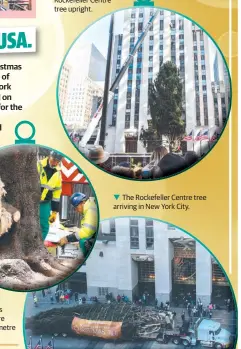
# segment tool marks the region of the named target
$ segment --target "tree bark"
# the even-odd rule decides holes
[[[10,288],[23,290],[47,287],[57,282],[62,280],[75,270],[81,261],[74,259],[72,265],[64,266],[62,261],[58,260],[49,254],[43,243],[40,226],[39,213],[40,192],[39,176],[37,170],[37,156],[38,148],[33,146],[25,146],[14,146],[1,150],[0,155],[0,178],[5,186],[4,188],[6,192],[5,196],[2,200],[2,207],[12,216],[12,225],[8,231],[0,236],[0,286]]]

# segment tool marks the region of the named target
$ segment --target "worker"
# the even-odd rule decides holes
[[[61,246],[63,246],[70,242],[76,242],[78,241],[83,252],[85,257],[87,254],[90,247],[89,244],[90,239],[93,238],[97,230],[97,209],[96,204],[93,198],[87,199],[86,195],[82,193],[78,192],[71,196],[70,202],[74,206],[75,210],[83,216],[80,223],[80,228],[76,227],[72,228],[73,233],[64,237],[60,239],[59,244]]]
[[[56,219],[59,212],[60,206],[60,200],[62,189],[62,183],[61,170],[60,166],[63,156],[55,151],[51,151],[49,156],[39,161],[37,165],[38,171],[40,178],[41,189],[40,212],[40,222],[42,233],[42,237],[44,241],[49,231],[49,224],[53,223]]]

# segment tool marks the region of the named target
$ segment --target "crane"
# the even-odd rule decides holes
[[[136,42],[133,48],[129,54],[123,65],[120,70],[112,84],[109,90],[110,93],[109,98],[109,103],[112,98],[114,90],[116,89],[119,83],[133,60],[134,56],[144,40],[150,28],[153,23],[159,12],[157,9],[154,14],[151,16],[142,33]],[[79,144],[80,148],[84,148],[88,142],[93,133],[101,118],[102,114],[103,102],[103,98],[98,108],[90,122]]]

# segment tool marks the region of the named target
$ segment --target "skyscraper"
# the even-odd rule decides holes
[[[74,47],[65,63],[61,72],[59,88],[59,100],[61,112],[64,123],[68,125],[73,124],[78,128],[82,129],[86,129],[94,112],[94,110],[97,105],[98,98],[103,96],[103,82],[105,74],[106,59],[103,56],[93,44],[87,45],[81,45],[78,41]]]
[[[142,153],[147,152],[138,140],[138,136],[142,127],[147,128],[150,117],[148,107],[148,85],[155,77],[159,71],[160,63],[171,61],[178,67],[183,84],[183,119],[186,125],[186,132],[190,133],[192,129],[196,135],[202,129],[215,130],[214,108],[211,79],[210,48],[213,44],[207,35],[195,24],[176,13],[164,10],[156,10],[152,8],[125,9],[123,35],[115,36],[114,53],[111,76],[113,80],[141,34],[150,18],[155,11],[159,11],[158,15],[129,67],[114,94],[114,98],[109,108],[107,128],[106,150],[112,153]],[[187,142],[188,149],[193,150],[192,142]],[[200,145],[195,143],[194,150]]]

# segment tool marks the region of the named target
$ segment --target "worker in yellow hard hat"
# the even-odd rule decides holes
[[[60,201],[62,189],[62,181],[60,164],[63,157],[62,155],[54,151],[51,151],[49,156],[37,162],[37,167],[40,179],[41,190],[40,209],[40,222],[42,233],[42,237],[44,241],[49,231],[49,224],[53,223],[56,219],[59,212],[60,206]]]
[[[65,237],[61,238],[59,242],[60,246],[63,246],[70,242],[75,242],[79,241],[80,247],[86,257],[88,250],[88,243],[93,237],[97,231],[98,219],[97,209],[95,201],[91,198],[87,199],[86,195],[82,193],[76,193],[72,195],[70,200],[71,204],[75,207],[75,210],[83,216],[80,223],[80,228],[76,227],[71,229],[73,233]]]

